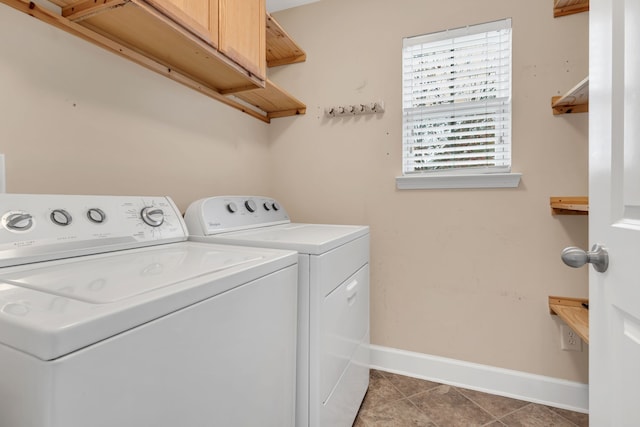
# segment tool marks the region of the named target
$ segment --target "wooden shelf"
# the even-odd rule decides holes
[[[246,91],[233,94],[234,96],[266,113],[267,119],[304,114],[306,111],[306,105],[296,99],[274,83],[267,79],[266,88]]]
[[[559,197],[550,197],[550,205],[553,215],[588,215],[589,208],[588,201],[588,197],[586,196],[566,197],[563,196]]]
[[[268,67],[273,67],[306,61],[306,54],[293,40],[284,30],[271,15],[267,13],[266,26],[266,58]]]
[[[267,79],[264,88],[252,89],[231,94],[231,98],[236,98],[264,113],[264,120],[268,122],[274,118],[306,114],[306,105],[278,86],[274,83]],[[306,61],[306,54],[289,36],[276,21],[267,12],[266,27],[266,59],[268,67],[291,64]]]
[[[588,305],[588,299],[580,298],[573,298],[553,296],[548,296],[548,302],[551,315],[558,315],[585,343],[589,344],[589,316],[588,309],[581,305],[584,303]]]
[[[588,11],[589,9],[589,0],[554,0],[554,17],[558,17]]]
[[[236,64],[199,36],[178,24],[143,0],[107,0],[99,3],[89,0],[73,10],[69,6],[76,3],[72,0],[54,0],[68,16],[62,16],[27,0],[0,0],[0,2],[71,34],[99,46],[236,109],[268,123],[272,118],[305,113],[305,105],[274,85],[260,79]],[[257,111],[236,100],[233,96],[242,93],[245,99],[261,98],[261,102],[249,102],[253,105],[269,106],[269,110]]]
[[[562,96],[553,96],[551,102],[552,110],[554,115],[573,113],[588,112],[589,90],[589,78],[587,77]]]

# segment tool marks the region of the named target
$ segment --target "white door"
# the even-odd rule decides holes
[[[613,427],[640,426],[640,24],[640,0],[591,0],[590,12],[590,49],[589,178],[590,192],[589,237],[591,244],[599,243],[607,249],[609,256],[609,269],[601,274],[590,268],[590,355],[590,422],[592,426]]]

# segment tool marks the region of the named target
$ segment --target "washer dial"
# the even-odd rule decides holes
[[[49,216],[51,220],[54,224],[62,226],[66,226],[70,225],[72,221],[72,217],[70,213],[63,209],[54,209]]]
[[[162,209],[152,206],[144,207],[141,211],[141,217],[144,222],[148,225],[154,227],[158,227],[163,224],[164,220],[164,213]]]
[[[6,214],[3,218],[3,222],[8,230],[13,231],[27,231],[31,229],[34,225],[34,219],[32,215],[27,212],[23,211],[17,211]]]
[[[100,224],[106,221],[106,214],[101,209],[97,208],[90,208],[89,210],[88,208],[86,215],[89,220],[94,223]]]

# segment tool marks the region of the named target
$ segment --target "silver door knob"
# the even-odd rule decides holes
[[[596,271],[601,272],[605,272],[608,267],[608,253],[600,244],[594,244],[591,251],[586,252],[578,247],[568,247],[563,250],[561,256],[562,259],[565,264],[571,267],[577,268],[582,266],[587,263],[591,263]]]

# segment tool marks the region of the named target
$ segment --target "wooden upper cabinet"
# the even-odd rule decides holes
[[[210,0],[218,3],[219,24],[218,35],[218,50],[262,80],[266,80],[266,17],[265,0]]]
[[[265,0],[146,0],[154,7],[210,44],[259,79],[266,80],[266,38],[265,31],[266,21]]]
[[[214,27],[211,26],[211,17],[215,15],[217,20],[217,0],[146,0],[149,4],[188,30],[215,47],[217,47],[218,31],[217,21]]]

